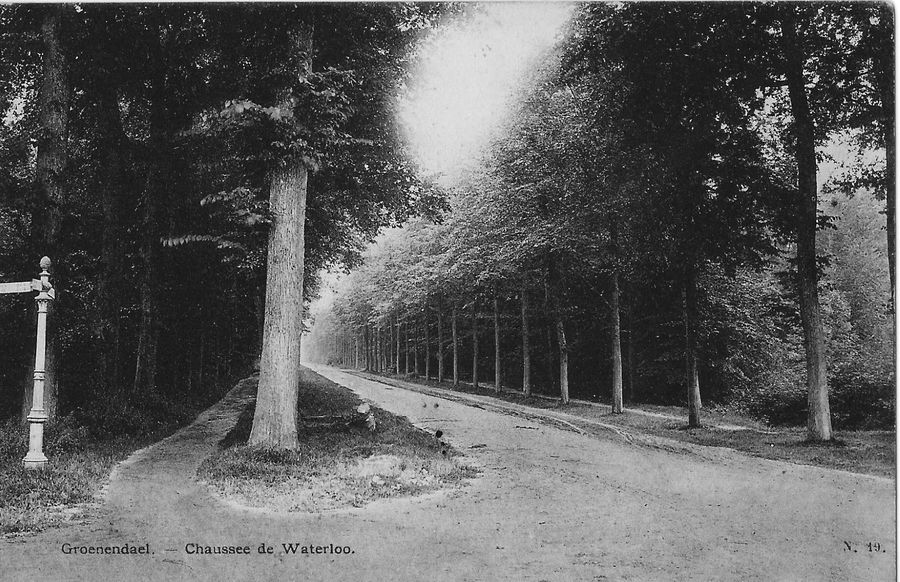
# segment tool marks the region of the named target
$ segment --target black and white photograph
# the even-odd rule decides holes
[[[0,581],[570,582],[627,581],[894,582],[897,578],[895,5],[887,1],[735,2],[121,2],[0,3]]]

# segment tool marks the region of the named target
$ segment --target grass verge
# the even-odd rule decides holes
[[[466,383],[455,387],[449,382],[440,383],[422,378],[379,374],[378,376],[450,391],[485,396],[538,409],[553,410],[589,420],[593,420],[660,437],[698,445],[729,448],[763,458],[824,467],[872,475],[896,478],[896,431],[835,431],[833,441],[824,443],[807,442],[805,428],[797,427],[771,426],[726,408],[707,408],[701,413],[701,422],[705,425],[695,429],[687,429],[687,409],[683,407],[636,404],[626,405],[625,414],[612,414],[609,405],[593,405],[575,402],[563,406],[558,400],[533,396],[527,397],[520,392],[508,391],[497,392],[491,387],[481,386],[477,389]]]
[[[406,419],[373,407],[377,427],[372,432],[365,426],[328,426],[321,423],[302,421],[304,417],[341,415],[353,411],[362,401],[352,392],[308,370],[304,370],[298,398],[300,448],[296,451],[270,451],[247,445],[254,411],[253,405],[243,411],[234,429],[223,439],[220,451],[201,464],[198,476],[226,499],[244,506],[265,508],[278,511],[301,511],[312,512],[349,507],[359,507],[375,499],[415,495],[461,485],[468,479],[477,475],[477,471],[464,463],[460,455],[433,435],[415,427]]]
[[[50,461],[45,468],[38,470],[24,469],[22,459],[28,448],[28,428],[16,419],[10,419],[0,424],[0,534],[7,535],[38,531],[63,524],[86,514],[96,500],[97,495],[106,483],[114,465],[129,456],[132,452],[167,436],[194,417],[199,408],[181,409],[148,428],[146,423],[136,431],[127,431],[123,434],[114,434],[107,430],[92,431],[69,416],[47,425],[44,440],[44,451]]]

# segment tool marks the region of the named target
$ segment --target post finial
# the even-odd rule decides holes
[[[39,264],[40,264],[40,268],[45,271],[49,271],[50,268],[52,263],[50,258],[46,256],[45,256],[43,257],[42,257]]]

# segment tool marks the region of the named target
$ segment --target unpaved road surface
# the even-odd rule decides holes
[[[200,463],[232,425],[248,393],[239,387],[185,430],[133,456],[114,473],[101,516],[89,523],[0,542],[0,579],[97,580],[195,580],[512,581],[651,580],[878,581],[895,580],[896,544],[894,480],[752,458],[719,450],[714,456],[679,453],[626,443],[611,433],[608,438],[589,437],[542,423],[392,387],[329,368],[314,367],[319,373],[429,430],[439,429],[483,471],[482,476],[462,490],[412,499],[381,501],[359,509],[310,514],[281,515],[235,509],[217,500],[192,477]],[[96,546],[148,543],[152,554],[133,556],[64,555],[62,543]],[[186,553],[186,543],[214,546],[251,546],[251,555],[202,556]],[[352,554],[285,554],[282,543],[350,547]],[[273,547],[273,554],[258,554],[260,543]],[[867,542],[878,543],[884,552],[868,551]]]

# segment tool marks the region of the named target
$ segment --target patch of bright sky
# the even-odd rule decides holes
[[[11,127],[20,121],[24,116],[24,111],[26,103],[25,97],[19,96],[13,98],[7,110],[4,115],[2,122],[7,127]]]
[[[552,46],[571,13],[572,4],[559,2],[532,2],[482,3],[473,17],[446,23],[425,40],[421,50],[419,68],[414,71],[410,91],[402,104],[400,118],[418,162],[425,173],[442,175],[445,183],[467,162],[475,157],[502,120],[521,83],[542,53]]]

